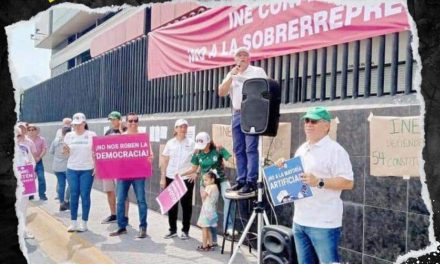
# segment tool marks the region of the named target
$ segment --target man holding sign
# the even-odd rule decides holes
[[[129,188],[132,184],[135,193],[139,211],[139,232],[137,236],[139,238],[145,238],[147,235],[146,231],[147,225],[147,204],[145,196],[145,178],[152,175],[145,175],[145,177],[142,177],[130,179],[119,179],[116,187],[117,207],[117,217],[118,229],[114,232],[110,233],[110,236],[116,236],[128,233],[127,232],[126,227],[128,223],[128,219],[125,215],[125,202],[127,198]],[[136,113],[131,112],[127,115],[126,119],[128,128],[126,132],[122,133],[129,135],[138,134],[138,125],[139,119]],[[150,146],[148,158],[151,164],[153,157]],[[148,138],[146,136],[146,143]]]
[[[293,230],[296,248],[298,263],[313,263],[315,252],[319,259],[319,263],[339,263],[338,248],[342,223],[343,205],[340,195],[342,190],[348,190],[353,188],[353,173],[349,156],[345,149],[328,136],[330,128],[331,114],[323,107],[315,107],[308,110],[302,118],[304,122],[304,129],[307,140],[295,153],[295,157],[301,157],[304,169],[302,181],[310,186],[314,196],[303,199],[295,200],[293,223]],[[276,162],[278,166],[282,167],[285,160],[281,159]]]

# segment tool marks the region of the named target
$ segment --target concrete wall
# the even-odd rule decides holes
[[[397,256],[411,250],[420,249],[429,244],[428,234],[429,214],[421,197],[421,183],[419,178],[413,178],[406,180],[399,177],[374,177],[369,174],[369,124],[367,119],[371,111],[374,115],[411,116],[419,115],[419,107],[415,95],[411,96],[399,96],[374,99],[375,105],[369,105],[371,100],[358,99],[354,100],[350,99],[336,102],[330,102],[328,106],[331,111],[340,121],[337,131],[337,141],[349,152],[354,172],[355,188],[350,191],[344,191],[342,195],[344,206],[343,228],[340,251],[344,262],[355,263],[390,263],[396,260]],[[168,126],[168,138],[172,137],[172,127],[176,118],[185,117],[190,124],[196,126],[196,133],[202,131],[212,132],[212,124],[230,124],[230,113],[226,109],[213,111],[171,114],[166,114],[142,117],[139,125],[148,127],[154,125]],[[282,107],[281,122],[292,122],[291,154],[292,154],[305,139],[300,118],[302,114],[310,104]],[[158,167],[158,159],[154,159],[154,176],[148,181],[147,190],[149,209],[158,210],[155,198],[159,192],[159,183],[160,173]],[[275,208],[279,223],[284,225],[291,226],[293,208],[292,204]],[[41,124],[42,134],[49,140],[53,139],[58,123]],[[103,127],[108,125],[106,120],[94,120],[89,122],[91,129],[99,134],[103,134]],[[201,203],[200,198],[196,194],[196,204],[193,211],[192,223],[195,223],[199,214]],[[165,144],[166,140],[151,145],[157,158],[160,144]],[[46,169],[50,171],[51,156],[46,156],[44,160]],[[228,170],[227,173],[231,179],[235,179],[235,170]],[[101,184],[100,180],[95,180],[94,187],[101,190]],[[274,220],[274,216],[270,213],[270,218]],[[249,213],[241,211],[242,215]],[[222,202],[218,208],[222,209]]]

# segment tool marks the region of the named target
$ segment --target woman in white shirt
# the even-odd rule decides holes
[[[97,135],[95,132],[86,130],[86,116],[82,113],[75,113],[72,119],[73,131],[66,134],[64,141],[65,142],[64,153],[68,154],[69,156],[67,164],[67,178],[70,189],[70,196],[71,224],[68,229],[68,232],[82,232],[87,231],[87,224],[91,202],[90,196],[94,178],[94,161],[92,153],[92,138]],[[82,222],[78,225],[77,220],[79,197],[81,197],[82,211]]]
[[[191,158],[195,144],[193,140],[187,137],[188,122],[184,119],[180,119],[175,122],[174,133],[174,137],[168,141],[162,153],[162,158],[163,162],[161,168],[162,169],[160,185],[163,190],[165,188],[173,182],[176,174],[179,174],[191,168]],[[184,240],[189,238],[189,231],[192,212],[192,201],[194,182],[191,177],[182,177],[188,190],[186,194],[179,200],[182,208],[182,232],[180,238]],[[168,212],[169,231],[164,238],[169,239],[177,236],[177,227],[178,203],[176,203]]]

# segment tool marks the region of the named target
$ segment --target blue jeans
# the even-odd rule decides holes
[[[256,184],[258,176],[258,154],[258,147],[259,135],[248,135],[244,134],[241,130],[241,114],[238,112],[234,112],[232,119],[232,126],[233,148],[236,157],[237,177],[236,181],[243,184],[246,183]]]
[[[341,228],[318,228],[302,226],[295,223],[293,225],[293,231],[298,261],[299,264],[320,263],[324,264],[337,263],[339,262],[338,249],[339,239],[340,241]],[[315,259],[317,255],[319,262]]]
[[[93,183],[94,177],[92,176],[93,170],[75,170],[67,169],[67,177],[68,183],[70,187],[70,193],[71,197],[70,202],[71,220],[77,220],[78,209],[79,201],[79,197],[81,197],[82,213],[82,220],[88,221],[89,211],[90,211],[91,201],[90,196]]]
[[[227,217],[227,213],[230,202],[230,199],[225,198],[226,190],[231,187],[229,182],[230,181],[226,180],[220,183],[221,191],[221,195],[223,199],[224,204],[223,211],[223,229],[221,230],[225,230],[226,224],[227,221],[228,225],[228,229],[233,229],[233,222],[232,220],[235,215],[235,207],[231,205],[231,209],[230,214],[228,219],[226,219]],[[217,227],[210,227],[213,242],[217,243]]]
[[[145,190],[146,180],[143,178],[139,179],[127,180],[118,180],[116,188],[117,206],[117,222],[120,229],[126,228],[128,224],[128,219],[125,215],[125,202],[127,198],[130,185],[132,185],[136,196],[139,212],[139,216],[140,228],[147,227],[146,217],[147,219],[147,204],[145,196]]]
[[[57,178],[57,193],[60,203],[64,203],[64,200],[66,188],[66,172],[55,172],[55,174]]]
[[[45,198],[46,196],[46,183],[44,170],[43,161],[41,160],[35,164],[35,171],[37,175],[38,181],[38,189],[39,197],[41,198]]]

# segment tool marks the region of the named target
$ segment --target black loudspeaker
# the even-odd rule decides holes
[[[249,79],[244,82],[242,92],[241,115],[241,129],[243,133],[247,134],[271,136],[276,136],[278,128],[279,118],[280,114],[279,113],[281,98],[280,86],[277,82],[271,79],[259,78],[252,78],[254,79]]]
[[[262,264],[298,264],[297,260],[292,229],[284,226],[276,225],[263,226],[262,237]]]

